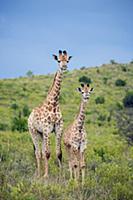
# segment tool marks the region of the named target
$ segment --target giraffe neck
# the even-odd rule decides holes
[[[77,120],[78,126],[82,128],[84,124],[85,116],[85,114],[86,102],[85,102],[82,100],[80,105],[79,114],[78,113]]]
[[[60,93],[61,85],[63,73],[62,71],[57,71],[57,73],[55,75],[53,83],[51,88],[48,93],[47,99],[47,103],[48,102],[51,104],[55,105],[56,104],[57,105],[59,101],[59,97]]]

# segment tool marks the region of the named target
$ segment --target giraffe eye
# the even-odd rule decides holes
[[[59,63],[62,61],[58,60],[58,64]]]

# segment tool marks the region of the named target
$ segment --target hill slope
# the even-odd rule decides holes
[[[23,131],[27,129],[27,118],[30,110],[41,103],[45,99],[48,90],[53,80],[53,75],[45,76],[35,76],[31,78],[24,78],[0,80],[0,147],[1,167],[0,172],[2,189],[0,195],[1,199],[25,200],[48,199],[60,199],[69,200],[76,199],[95,200],[93,199],[101,200],[106,199],[110,200],[115,199],[132,199],[133,195],[132,189],[133,179],[133,150],[132,146],[129,146],[124,138],[120,136],[117,124],[116,116],[119,111],[123,112],[123,99],[128,91],[133,91],[133,64],[110,64],[108,65],[103,65],[100,67],[88,68],[84,68],[65,73],[62,85],[60,101],[64,120],[64,129],[70,124],[77,113],[80,101],[80,95],[76,92],[76,88],[79,87],[79,77],[86,76],[91,78],[92,83],[91,84],[95,90],[90,99],[86,111],[86,123],[85,123],[88,139],[88,147],[86,153],[86,182],[83,188],[78,185],[73,181],[69,180],[69,176],[67,158],[63,149],[64,160],[62,176],[59,175],[58,168],[55,161],[54,135],[51,135],[51,145],[52,157],[50,161],[50,179],[45,181],[34,179],[35,162],[33,152],[31,139],[28,133],[11,132],[11,130],[15,130],[18,118],[22,124],[19,124],[19,130]],[[116,80],[118,79],[124,80],[126,84],[122,86],[116,86]]]

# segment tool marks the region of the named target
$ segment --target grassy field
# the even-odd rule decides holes
[[[99,67],[86,68],[70,71],[64,74],[64,79],[62,85],[60,102],[64,120],[64,129],[72,122],[74,117],[77,113],[80,101],[80,96],[76,89],[80,85],[79,78],[86,76],[91,79],[91,86],[94,87],[94,92],[91,96],[86,111],[86,118],[85,125],[87,133],[88,143],[86,154],[86,177],[84,186],[69,179],[69,175],[67,158],[63,145],[63,167],[62,174],[59,173],[55,156],[55,139],[54,134],[51,134],[51,149],[52,155],[50,161],[50,176],[48,180],[39,179],[35,179],[34,175],[35,167],[35,161],[32,143],[30,136],[27,130],[27,118],[30,111],[44,100],[47,94],[49,88],[52,83],[54,75],[27,77],[23,77],[15,79],[8,79],[0,80],[0,186],[0,199],[3,200],[76,200],[133,200],[133,147],[120,132],[118,126],[117,113],[120,118],[125,111],[123,103],[123,99],[128,92],[133,91],[133,64],[105,64]],[[115,84],[119,78],[125,82],[122,86]],[[15,126],[19,121],[19,127]],[[101,101],[97,99],[102,99]]]

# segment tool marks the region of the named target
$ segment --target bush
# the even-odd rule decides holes
[[[101,156],[101,158],[104,163],[105,159],[105,151],[102,147],[99,149],[94,148],[94,150],[95,154],[97,154],[100,158]]]
[[[0,123],[0,130],[3,131],[8,130],[8,125],[4,123]]]
[[[79,82],[88,83],[88,84],[92,83],[91,79],[85,76],[83,76],[79,78]]]
[[[12,121],[11,127],[12,131],[15,131],[16,130],[20,132],[23,132],[28,130],[27,121],[27,119],[26,118],[22,116],[21,111],[19,111],[19,114],[14,117]]]
[[[26,116],[24,117],[29,116],[30,112],[28,105],[24,105],[23,110],[23,116]]]
[[[107,84],[108,78],[107,77],[103,77],[103,83],[106,84]]]
[[[79,69],[81,70],[85,70],[87,68],[84,66]]]
[[[96,72],[99,73],[100,73],[100,71],[99,67],[96,67]]]
[[[126,72],[127,71],[127,67],[123,65],[121,65],[121,68],[123,72]]]
[[[33,77],[34,74],[33,73],[30,69],[29,72],[28,70],[26,74],[29,78]]]
[[[113,59],[111,59],[110,62],[112,64],[117,64],[117,62]]]
[[[96,104],[104,104],[105,100],[104,97],[100,96],[101,97],[97,97],[95,100]]]
[[[123,103],[125,107],[133,107],[133,90],[132,92],[128,92],[123,100]]]
[[[127,140],[129,143],[129,144],[133,143],[133,119],[132,121],[133,117],[133,109],[131,108],[125,108],[124,110],[118,111],[117,110],[116,116],[117,126],[119,130],[120,135],[124,136]]]
[[[20,107],[15,103],[14,102],[11,106],[11,108],[14,110],[16,110]]]
[[[104,115],[100,114],[98,118],[99,121],[105,121],[106,119],[106,115]]]
[[[117,79],[115,82],[115,85],[118,86],[125,86],[126,85],[126,81],[125,81],[121,79]]]

